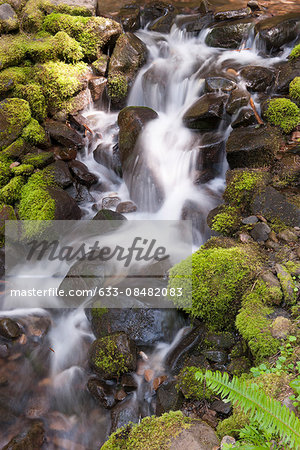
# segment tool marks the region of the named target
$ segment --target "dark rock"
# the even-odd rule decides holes
[[[111,221],[113,220],[118,221],[127,220],[127,218],[121,214],[107,209],[103,209],[99,211],[98,212],[93,218],[93,220],[99,220],[103,221],[104,220]]]
[[[151,168],[147,162],[143,146],[139,146],[138,139],[142,130],[148,122],[158,117],[157,113],[152,109],[144,107],[126,107],[119,113],[118,122],[120,128],[119,137],[119,146],[120,158],[122,166],[123,177],[129,191],[130,197],[137,206],[139,210],[144,210],[146,205],[158,209],[163,200],[164,192],[155,172]],[[147,183],[145,187],[145,180]]]
[[[95,102],[101,99],[102,99],[104,93],[106,88],[107,83],[107,79],[103,77],[99,77],[97,78],[93,78],[89,80],[89,89],[90,89],[93,101]]]
[[[232,10],[218,11],[214,16],[215,20],[220,21],[228,20],[232,20],[243,19],[249,17],[251,14],[251,10],[248,6],[247,8],[243,8],[238,10]]]
[[[294,205],[288,202],[286,198],[280,193],[272,187],[268,186],[264,191],[259,193],[253,198],[251,206],[251,210],[253,214],[260,214],[264,217],[271,222],[277,219],[283,222],[289,226],[300,226],[300,209]]]
[[[69,162],[69,168],[75,179],[80,183],[88,187],[89,187],[93,184],[97,183],[98,179],[99,178],[95,175],[89,172],[88,167],[83,163],[79,161],[75,160]]]
[[[228,356],[226,352],[222,350],[207,350],[201,353],[203,353],[203,354],[209,361],[220,364],[224,364],[227,362],[228,358]]]
[[[55,202],[55,220],[77,220],[81,218],[81,210],[73,199],[73,198],[68,195],[64,190],[56,188],[51,187],[47,188],[49,193]]]
[[[22,163],[25,164],[31,164],[36,168],[42,169],[50,164],[54,161],[54,154],[51,152],[39,151],[36,153],[28,153],[23,156],[20,157]]]
[[[106,379],[116,377],[127,371],[133,371],[136,369],[137,355],[137,350],[134,342],[123,332],[118,332],[120,333],[111,334],[102,338],[97,339],[92,343],[89,354],[89,359],[92,369],[102,378]],[[102,360],[104,354],[111,363],[106,366],[101,366],[101,361],[99,362],[99,354]],[[125,365],[127,370],[122,367]]]
[[[142,25],[144,26],[148,24],[149,24],[150,27],[154,25],[158,20],[168,15],[169,14],[174,12],[174,8],[171,4],[165,3],[161,1],[155,1],[155,0],[145,5],[145,6],[142,12]]]
[[[81,135],[75,130],[63,123],[58,121],[50,120],[45,121],[45,128],[46,130],[54,141],[64,146],[65,147],[69,147],[73,148],[80,149],[84,147],[84,141]]]
[[[53,151],[53,152],[55,156],[58,160],[66,161],[70,161],[76,159],[77,155],[77,150],[73,148],[69,148],[55,147]]]
[[[190,33],[194,33],[197,34],[205,28],[209,26],[213,21],[213,13],[209,13],[204,16],[198,14],[194,15],[184,16],[180,16],[176,18],[176,24],[179,29],[184,30]]]
[[[134,212],[137,210],[137,206],[131,201],[126,201],[122,202],[117,205],[116,212],[121,213],[129,213]]]
[[[265,92],[269,90],[272,86],[274,79],[274,75],[273,71],[265,67],[257,66],[248,66],[240,69],[240,74],[245,81],[247,86],[251,91],[258,92]]]
[[[226,97],[227,96],[212,93],[208,94],[205,94],[198,99],[185,113],[183,117],[183,121],[185,125],[189,128],[194,129],[198,129],[202,131],[209,131],[217,128],[222,118],[223,112],[223,108]]]
[[[81,91],[75,96],[70,99],[67,105],[68,114],[69,113],[73,115],[77,114],[85,109],[92,103],[89,89],[86,89]],[[57,118],[55,113],[55,111],[53,115],[55,119]],[[58,112],[58,118],[61,112]],[[64,111],[63,109],[63,113],[64,115]]]
[[[121,385],[126,389],[130,388],[131,389],[137,389],[138,385],[137,382],[132,374],[123,374],[121,380]]]
[[[132,4],[134,5],[127,5],[122,8],[119,12],[117,17],[119,18],[123,26],[125,32],[129,31],[133,32],[138,30],[139,29],[141,25],[140,18],[140,7],[137,5]]]
[[[253,108],[245,107],[240,110],[237,116],[233,122],[231,124],[232,128],[244,127],[253,125],[257,124],[257,121],[254,113],[252,109]]]
[[[258,220],[256,216],[249,216],[247,217],[242,219],[242,223],[245,225],[250,225],[254,224],[258,222]]]
[[[9,356],[9,352],[8,348],[6,344],[0,344],[0,358],[7,358]]]
[[[228,366],[228,372],[232,374],[233,375],[240,376],[244,373],[250,372],[249,371],[252,365],[250,361],[247,357],[243,356],[239,357],[233,358]]]
[[[55,182],[63,189],[73,184],[73,180],[67,164],[67,163],[61,160],[59,160],[54,163],[48,166],[48,169],[50,169],[54,177]]]
[[[204,340],[214,347],[222,349],[229,349],[233,346],[235,342],[234,337],[231,333],[227,332],[219,333],[208,332]]]
[[[290,230],[286,229],[278,233],[278,239],[282,240],[288,243],[295,242],[299,239],[298,238],[297,235]]]
[[[250,99],[250,95],[249,92],[237,86],[234,90],[231,91],[228,101],[226,105],[226,112],[231,115],[235,114],[240,108],[248,105]]]
[[[30,450],[37,450],[42,449],[45,441],[45,432],[42,423],[38,422],[34,422],[30,427],[29,431],[25,431],[13,438],[11,440],[8,444],[4,446],[2,450],[19,450],[23,449]]]
[[[116,405],[111,411],[111,428],[110,433],[115,432],[118,428],[122,427],[130,422],[138,423],[140,419],[140,414],[138,402],[136,400],[129,397],[124,400]]]
[[[278,92],[282,94],[288,94],[289,92],[289,85],[292,80],[296,77],[299,76],[300,70],[300,58],[297,58],[280,64],[280,65],[276,67],[278,68],[278,72],[276,80],[276,86],[277,92]]]
[[[258,33],[260,38],[266,45],[267,50],[279,50],[281,46],[285,44],[294,40],[297,36],[299,32],[299,27],[300,15],[296,13],[289,14],[276,16],[263,20],[259,22],[255,25],[255,32]]]
[[[211,403],[210,408],[217,412],[217,413],[225,415],[229,415],[230,414],[232,410],[232,406],[230,402],[228,403],[227,401],[226,403],[221,400],[216,400]]]
[[[240,127],[242,128],[237,128],[232,131],[227,141],[226,146],[227,158],[230,168],[255,167],[259,167],[270,164],[274,157],[275,152],[279,149],[279,138],[278,134],[276,135],[275,131],[265,127],[261,127],[257,129],[252,127]]]
[[[184,399],[183,394],[177,391],[176,386],[177,381],[166,381],[160,385],[156,392],[156,409],[155,413],[158,417],[165,413],[171,411],[175,411],[179,410],[182,406]]]
[[[19,337],[21,333],[21,330],[17,322],[9,318],[4,318],[0,320],[0,335],[8,339],[15,339]]]
[[[100,58],[92,63],[92,67],[95,74],[101,77],[103,77],[106,75],[108,67],[109,60],[109,56],[104,54],[100,56]]]
[[[254,226],[253,230],[251,230],[250,234],[254,240],[258,241],[256,242],[267,241],[269,234],[271,231],[270,227],[265,223],[261,222],[259,223],[258,223]]]
[[[93,125],[92,124],[89,120],[89,119],[78,113],[79,114],[69,114],[68,119],[72,127],[82,133],[85,133],[90,130],[87,129],[89,128],[91,129]]]
[[[3,3],[0,7],[0,34],[9,32],[17,30],[19,27],[18,17],[11,5],[7,3]]]
[[[205,88],[207,92],[216,92],[221,91],[226,93],[232,91],[235,87],[236,89],[236,83],[232,81],[225,78],[219,77],[210,77],[205,79]]]
[[[122,169],[119,152],[119,147],[117,143],[112,149],[110,145],[106,145],[101,142],[94,151],[93,154],[95,161],[107,168],[113,170],[118,176],[122,176]]]
[[[160,17],[152,21],[148,26],[149,30],[158,32],[163,33],[169,33],[174,22],[174,20],[176,16],[176,12],[173,6],[169,4],[164,4],[161,2],[157,3],[155,3],[155,8],[156,6],[158,11],[160,7],[163,12]],[[144,12],[145,14],[145,9]]]
[[[212,27],[209,33],[206,38],[206,43],[208,46],[215,47],[234,49],[238,48],[247,35],[249,30],[251,26],[251,22],[246,19],[242,20],[229,22],[223,22]]]
[[[107,409],[109,409],[113,407],[116,403],[115,397],[115,390],[112,385],[109,385],[103,381],[99,380],[95,378],[90,378],[87,384],[88,389],[92,395],[97,401],[100,405]]]

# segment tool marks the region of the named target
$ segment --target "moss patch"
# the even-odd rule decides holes
[[[199,368],[192,366],[184,367],[180,372],[178,376],[178,382],[176,386],[177,390],[182,392],[186,399],[195,399],[200,400],[204,399],[209,399],[213,396],[213,392],[205,386],[205,382],[200,382],[196,380],[195,376],[196,372],[199,372]]]
[[[298,107],[293,102],[288,99],[284,98],[279,98],[268,101],[268,106],[265,113],[266,118],[270,124],[278,126],[286,133],[291,132],[300,122],[300,111]]]
[[[14,95],[19,98],[22,98],[28,101],[33,117],[39,121],[43,121],[46,117],[46,100],[43,94],[42,89],[40,85],[36,83],[29,83],[25,85],[21,83],[17,85],[14,91]]]
[[[231,206],[223,205],[221,208],[220,212],[213,217],[211,226],[212,230],[216,231],[226,236],[230,236],[234,234],[237,230],[239,226],[240,222],[240,214],[239,209]]]
[[[289,88],[289,92],[290,98],[299,104],[300,104],[300,77],[295,77],[293,81],[290,83]]]
[[[14,167],[11,169],[14,176],[20,176],[18,175],[28,176],[32,174],[34,170],[34,166],[29,164],[21,164],[21,165]]]
[[[37,121],[37,120],[32,118],[28,125],[23,129],[22,136],[21,136],[24,140],[26,142],[33,145],[45,144],[46,142],[46,134],[44,129]]]
[[[266,173],[262,171],[248,170],[236,170],[229,173],[229,177],[226,189],[223,196],[225,201],[231,205],[245,209],[247,208],[254,193],[264,186],[266,178]]]
[[[9,164],[11,163],[7,162],[0,161],[0,188],[1,188],[6,185],[9,181],[12,175],[12,172],[9,166],[11,165]]]
[[[10,205],[13,205],[20,199],[21,195],[21,190],[25,183],[25,179],[21,176],[17,176],[8,181],[10,182],[0,190],[0,201]]]
[[[122,100],[126,97],[128,90],[128,85],[126,76],[120,73],[116,73],[114,74],[109,76],[108,81],[108,94],[111,99],[115,102],[118,102]]]
[[[290,59],[295,59],[300,57],[300,44],[297,44],[292,50],[289,56]]]
[[[31,118],[31,113],[29,105],[27,101],[14,98],[6,99],[0,103],[0,149],[4,148],[17,138],[21,133],[23,128],[30,122]]]

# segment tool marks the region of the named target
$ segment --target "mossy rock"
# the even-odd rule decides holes
[[[299,106],[300,104],[300,77],[295,77],[293,81],[290,83],[289,88],[289,94],[291,99],[295,101]]]
[[[240,224],[241,218],[241,214],[239,209],[233,206],[225,205],[221,205],[210,212],[207,218],[207,222],[211,229],[225,236],[232,236],[238,229]]]
[[[134,342],[128,338],[126,334],[121,332],[122,333],[117,333],[95,340],[90,349],[90,356],[89,358],[91,366],[100,377],[109,378],[117,377],[121,374],[130,371],[134,371],[136,368],[136,355],[137,351]]]
[[[19,65],[25,58],[26,54],[26,50],[24,45],[24,41],[28,39],[24,35],[20,34],[16,36],[14,35],[4,35],[0,37],[0,70],[4,69],[8,67],[15,66]]]
[[[267,108],[264,114],[265,117],[270,124],[280,127],[284,133],[290,133],[300,122],[300,111],[296,104],[290,100],[285,98],[276,98],[268,101]]]
[[[47,141],[46,134],[44,128],[39,124],[37,120],[32,118],[27,126],[23,129],[21,137],[23,138],[26,143],[33,145],[45,145]]]
[[[46,100],[41,87],[38,83],[31,82],[27,84],[17,84],[14,90],[14,96],[20,98],[27,100],[30,106],[31,111],[33,118],[38,119],[36,120],[42,121],[46,118],[47,114],[46,109]]]
[[[5,159],[8,161],[12,160],[13,161],[14,161],[21,158],[21,156],[25,154],[27,150],[25,141],[20,137],[15,141],[3,150],[2,151],[0,155],[1,159]]]
[[[0,203],[0,241],[2,240],[5,234],[5,221],[10,220],[17,220],[16,215],[12,206],[8,205],[2,203],[1,205]]]
[[[1,189],[0,190],[0,202],[3,202],[10,205],[14,205],[20,198],[22,189],[26,181],[23,176],[16,176],[10,180],[8,184],[7,184]]]
[[[289,59],[296,59],[300,57],[300,43],[296,45],[292,50],[289,56]]]
[[[33,173],[34,169],[34,166],[30,164],[21,164],[21,165],[14,167],[11,169],[14,176],[18,176],[20,175],[25,176],[29,176]]]
[[[4,187],[9,181],[12,175],[12,172],[10,168],[10,164],[11,163],[7,162],[0,161],[0,188]]]
[[[213,397],[213,393],[210,389],[205,386],[205,382],[196,381],[195,374],[201,370],[197,367],[193,366],[185,367],[180,371],[178,376],[177,381],[176,389],[182,393],[186,399],[202,400],[205,399],[209,400]]]
[[[31,69],[23,67],[12,67],[5,69],[0,72],[0,95],[4,95],[13,90],[16,85],[22,83],[26,83],[30,75]],[[18,95],[15,96],[18,97]]]
[[[42,152],[37,154],[31,153],[26,154],[26,155],[21,158],[23,164],[28,164],[40,169],[45,167],[50,164],[54,161],[54,157],[53,153],[49,152]]]
[[[225,202],[236,208],[240,208],[246,212],[254,193],[259,192],[263,189],[267,182],[269,178],[268,172],[261,170],[241,169],[237,169],[232,171],[227,172],[226,177],[227,184],[225,191],[223,195]]]
[[[8,146],[20,136],[24,127],[30,122],[31,118],[31,113],[29,105],[27,101],[21,99],[13,98],[9,98],[0,102],[0,149],[3,149]]]
[[[171,297],[176,306],[183,309],[195,317],[202,319],[213,330],[220,331],[233,328],[236,315],[239,309],[244,292],[251,284],[261,263],[258,257],[255,246],[243,245],[238,245],[228,248],[202,248],[192,255],[171,269],[169,275],[169,288],[182,288],[182,295]]]

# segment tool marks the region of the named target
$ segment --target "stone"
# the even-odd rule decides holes
[[[53,152],[56,158],[56,159],[64,161],[70,161],[77,158],[77,150],[73,148],[66,148],[58,147],[54,147]]]
[[[121,378],[121,385],[127,390],[128,388],[132,389],[136,389],[138,386],[137,382],[132,374],[123,374]]]
[[[231,333],[227,332],[219,333],[208,332],[204,340],[214,347],[222,349],[229,349],[233,346],[235,342],[234,337]]]
[[[94,151],[93,154],[95,161],[107,168],[113,170],[118,176],[122,177],[122,168],[120,159],[120,155],[118,143],[111,148],[111,145],[100,143]]]
[[[257,66],[246,66],[240,70],[241,77],[245,80],[247,88],[252,91],[257,92],[264,92],[268,91],[272,87],[275,77],[273,71],[265,67]]]
[[[8,98],[0,102],[0,150],[8,146],[14,142],[21,134],[24,127],[30,122],[31,118],[31,113],[29,105],[27,101],[15,98]]]
[[[240,108],[248,105],[250,99],[250,95],[248,91],[238,86],[235,89],[230,92],[230,95],[228,100],[226,104],[226,112],[231,115],[235,114]]]
[[[0,235],[2,239],[4,238],[5,234],[5,222],[8,220],[17,220],[17,219],[16,215],[12,206],[3,204],[1,205],[0,206]]]
[[[82,137],[78,132],[67,125],[58,121],[50,120],[50,119],[45,122],[45,129],[49,134],[52,140],[60,144],[65,147],[77,149],[80,149],[84,147],[84,141]]]
[[[202,14],[196,14],[185,16],[187,15],[181,16],[177,16],[176,20],[175,21],[176,25],[179,29],[187,31],[187,32],[197,34],[212,23],[213,23],[213,15],[212,13],[208,13],[203,16]]]
[[[249,0],[247,4],[248,7],[253,11],[257,11],[261,10],[261,9],[258,2],[255,0]]]
[[[118,203],[116,210],[116,212],[121,213],[129,213],[134,212],[137,210],[137,206],[131,201],[126,201]]]
[[[99,77],[97,78],[93,78],[89,80],[89,89],[90,89],[93,101],[95,102],[101,99],[102,99],[104,93],[106,88],[107,83],[107,79],[103,77]]]
[[[226,363],[228,359],[227,352],[226,352],[222,350],[206,350],[201,353],[209,360],[209,361],[220,364],[224,364]]]
[[[107,209],[116,208],[118,204],[119,204],[121,200],[119,197],[115,196],[110,196],[102,198],[102,209]]]
[[[116,403],[115,395],[113,386],[106,383],[96,378],[90,378],[87,384],[88,389],[97,402],[98,403],[106,409],[111,409]]]
[[[220,123],[222,119],[224,102],[227,97],[212,93],[208,93],[200,97],[185,113],[183,117],[183,122],[188,128],[201,130],[202,131],[209,131],[217,128]]]
[[[214,450],[219,448],[220,443],[215,432],[213,428],[206,423],[201,421],[196,421],[196,423],[187,429],[185,429],[177,436],[171,439],[169,446],[169,450],[180,450],[184,449],[193,450]]]
[[[226,146],[227,158],[230,168],[230,169],[248,167],[259,167],[270,164],[274,157],[274,153],[279,149],[279,135],[275,133],[274,129],[263,127],[258,128],[248,127],[240,127],[234,129],[231,133],[227,141]]]
[[[270,271],[266,271],[261,274],[261,276],[262,280],[272,288],[273,287],[280,288],[280,284],[279,281],[275,275]]]
[[[45,432],[42,423],[37,421],[33,421],[29,429],[23,431],[18,435],[14,437],[10,440],[8,444],[3,447],[2,450],[14,450],[18,449],[35,450],[42,450],[46,441]]]
[[[287,318],[280,316],[274,320],[274,321],[271,326],[271,333],[274,338],[279,339],[285,339],[291,332],[292,326],[292,322]]]
[[[236,10],[229,10],[219,11],[215,13],[214,17],[216,21],[230,20],[239,19],[243,19],[249,17],[251,14],[251,10],[249,7],[245,8],[244,8]]]
[[[300,68],[300,57],[289,61],[284,62],[277,66],[278,71],[275,84],[277,92],[281,94],[289,94],[289,86],[291,82],[295,77],[299,76]]]
[[[224,436],[221,441],[221,450],[226,449],[228,445],[234,447],[236,442],[236,440],[231,436]],[[248,6],[249,4],[251,2],[248,2]]]
[[[288,226],[299,226],[300,222],[300,209],[293,204],[289,203],[285,197],[275,189],[269,185],[264,191],[257,193],[254,197],[250,206],[251,212],[254,214],[262,214],[267,220],[271,222],[277,219],[278,220],[285,223]]]
[[[293,280],[291,275],[284,266],[280,264],[276,264],[275,267],[278,279],[279,279],[285,302],[288,304],[293,304],[295,301],[295,292],[294,290],[295,284]]]
[[[69,114],[68,117],[69,122],[72,127],[76,130],[82,133],[86,133],[88,132],[92,134],[94,134],[92,130],[93,124],[90,120],[79,113],[75,114]]]
[[[54,5],[65,5],[71,7],[79,8],[83,8],[90,12],[92,14],[91,15],[95,16],[96,15],[97,7],[97,0],[49,0],[49,3],[51,3]]]
[[[251,231],[250,234],[252,238],[258,242],[265,241],[267,241],[269,234],[271,230],[269,226],[267,224],[260,222],[261,223],[257,223]]]
[[[0,358],[7,358],[9,356],[9,352],[8,348],[6,344],[0,344]]]
[[[141,24],[140,15],[140,8],[138,5],[132,4],[128,4],[130,5],[125,5],[119,12],[117,17],[119,18],[122,24],[123,28],[125,32],[129,31],[132,32],[136,31],[140,28]]]
[[[210,407],[219,414],[228,415],[230,414],[232,410],[232,406],[230,402],[225,402],[221,400],[214,400],[211,405]]]
[[[58,188],[48,187],[47,189],[49,193],[55,202],[55,207],[54,220],[77,220],[81,218],[81,211],[80,209],[72,197],[68,193],[63,190]]]
[[[118,221],[127,220],[127,218],[121,214],[107,209],[103,209],[99,211],[98,212],[93,218],[93,220],[99,220],[103,221],[104,220],[111,221],[113,220]]]
[[[153,22],[149,24],[149,30],[161,33],[170,33],[172,25],[173,25],[176,15],[176,13],[173,6],[169,4],[168,7],[168,11],[161,17]]]
[[[0,34],[18,30],[19,26],[18,16],[17,15],[11,5],[7,3],[4,3],[0,5]]]
[[[169,33],[173,19],[175,18],[175,11],[174,7],[170,4],[166,3],[162,1],[153,1],[148,4],[146,4],[143,10],[142,15],[142,26],[148,25],[150,30],[159,32],[164,33]]]
[[[247,217],[242,219],[242,224],[247,225],[253,225],[258,222],[258,218],[255,216],[249,216]]]
[[[299,14],[295,13],[289,13],[291,14],[281,15],[275,16],[258,22],[255,26],[255,32],[259,34],[260,39],[264,42],[268,51],[273,50],[277,51],[284,45],[292,41],[296,38],[298,34],[299,20],[300,19]]]
[[[148,382],[148,383],[152,381],[154,376],[154,371],[151,369],[146,369],[144,373],[144,377],[146,382]]]
[[[9,318],[4,318],[0,320],[0,335],[8,339],[14,339],[18,338],[21,334],[21,330],[20,327],[17,322]]]
[[[257,124],[257,121],[254,113],[252,109],[252,108],[247,107],[243,107],[239,112],[237,116],[233,122],[231,124],[232,128],[245,127]]]
[[[47,169],[50,169],[52,174],[53,174],[55,182],[62,188],[66,188],[71,185],[72,185],[73,181],[70,171],[68,167],[67,163],[61,160],[58,160],[54,163],[49,165]]]
[[[69,162],[69,168],[71,172],[74,177],[79,183],[89,187],[94,184],[98,182],[98,177],[90,172],[89,171],[87,166],[83,163],[77,160],[73,160]]]
[[[173,380],[174,381],[166,381],[161,384],[156,391],[156,409],[155,414],[158,416],[170,411],[175,411],[181,408],[184,400],[182,393],[177,391],[176,387],[177,381]]]
[[[91,94],[89,90],[90,89],[85,89],[81,91],[76,95],[66,102],[66,108],[69,114],[75,115],[84,110],[92,103]],[[58,112],[58,116],[57,118],[55,113],[53,117],[58,119],[60,112]],[[64,116],[64,109],[62,112]]]
[[[213,26],[207,36],[205,41],[208,46],[232,49],[237,49],[248,34],[249,30],[251,26],[251,21],[246,19],[227,22],[223,22],[219,24]]]
[[[221,91],[226,93],[230,92],[234,89],[236,88],[236,83],[232,81],[225,78],[219,77],[210,77],[205,79],[205,90],[208,92],[216,92]]]
[[[92,68],[95,74],[101,77],[103,77],[106,75],[108,67],[109,60],[109,56],[104,54],[100,56],[101,57],[92,63]]]
[[[130,422],[135,423],[139,423],[140,418],[140,414],[138,402],[130,396],[128,396],[124,401],[117,403],[111,411],[111,428],[110,433],[114,433],[117,429],[126,425]]]
[[[286,229],[278,233],[278,235],[277,235],[279,239],[284,241],[287,242],[296,242],[298,239],[297,235],[295,233],[288,229]]]
[[[157,377],[153,380],[153,388],[155,392],[159,387],[160,385],[166,381],[168,377],[165,375]]]

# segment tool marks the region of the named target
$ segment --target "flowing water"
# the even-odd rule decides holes
[[[192,204],[197,214],[193,218],[195,246],[199,246],[210,236],[206,224],[207,213],[221,201],[221,195],[224,188],[227,165],[225,154],[225,142],[231,131],[230,122],[222,121],[218,130],[213,133],[194,133],[183,125],[182,118],[185,112],[204,91],[204,77],[226,75],[226,70],[252,64],[269,67],[286,58],[292,45],[286,47],[279,57],[273,57],[263,54],[261,44],[251,31],[239,51],[210,48],[204,43],[208,30],[203,30],[197,38],[173,26],[169,35],[151,32],[146,29],[140,30],[136,35],[147,44],[149,52],[148,61],[137,76],[128,100],[128,105],[152,107],[158,113],[158,117],[146,126],[139,140],[145,159],[130,181],[131,191],[135,191],[135,201],[144,206],[126,216],[129,220],[168,219],[180,219],[187,204]],[[38,304],[36,310],[2,311],[1,316],[9,315],[21,319],[25,325],[32,324],[32,318],[39,317],[52,325],[43,342],[40,336],[33,333],[29,339],[35,349],[22,356],[22,343],[16,343],[18,358],[9,360],[14,391],[7,389],[12,409],[19,418],[13,426],[3,430],[0,445],[4,445],[13,435],[22,430],[28,418],[42,418],[49,436],[47,448],[96,449],[106,439],[110,426],[110,416],[107,411],[98,407],[84,388],[90,375],[87,363],[88,348],[94,337],[85,314],[83,307],[70,311],[38,309]],[[108,104],[100,107],[91,107],[85,114],[92,124],[95,137],[79,158],[89,169],[99,177],[100,182],[90,190],[91,198],[81,204],[85,219],[90,219],[101,206],[103,198],[116,196],[123,200],[130,200],[131,196],[127,187],[114,171],[96,162],[92,153],[100,144],[111,158],[118,138],[117,112],[111,111]],[[144,358],[145,366],[158,375],[164,372],[163,361],[183,333],[182,320],[173,322],[173,343],[161,343]],[[143,377],[137,374],[138,390],[130,400],[139,407],[138,417],[152,413],[153,392],[149,388],[145,389]],[[164,201],[158,204],[151,184],[145,175],[147,167],[151,167],[162,187],[164,194]],[[204,168],[210,170],[213,175],[207,182],[195,183],[196,175]],[[219,149],[210,164],[202,157],[212,144]],[[259,113],[259,98],[253,97]],[[56,267],[45,268],[55,273]],[[242,81],[237,79],[238,83],[242,86]]]

